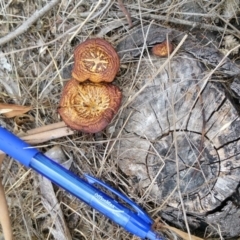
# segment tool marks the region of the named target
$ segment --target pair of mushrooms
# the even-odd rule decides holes
[[[70,128],[84,132],[91,133],[95,133],[101,131],[110,123],[120,106],[122,95],[118,87],[110,83],[114,80],[114,79],[119,69],[120,65],[119,57],[114,48],[106,41],[102,39],[96,38],[87,40],[79,45],[74,52],[74,67],[72,73],[72,77],[64,87],[58,110],[63,120]]]
[[[62,95],[58,111],[64,121],[70,128],[89,133],[95,133],[101,131],[110,123],[120,106],[122,96],[121,92],[117,86],[111,84],[115,77],[119,69],[120,65],[119,57],[114,48],[107,41],[97,38],[87,40],[79,45],[74,52],[74,67],[72,73],[72,79],[65,85]],[[162,43],[155,45],[152,50],[153,54],[161,57],[165,57],[172,52],[173,48],[172,44],[166,41]]]

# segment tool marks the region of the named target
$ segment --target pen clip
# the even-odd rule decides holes
[[[138,216],[148,224],[152,225],[153,221],[152,220],[145,211],[140,208],[137,204],[127,197],[118,191],[108,185],[100,180],[94,177],[87,174],[84,174],[84,175],[89,183],[89,184],[93,184],[96,183],[100,185],[113,193],[124,201],[128,204],[137,212]]]

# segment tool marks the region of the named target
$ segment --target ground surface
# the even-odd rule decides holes
[[[16,134],[23,135],[32,129],[61,121],[57,109],[63,86],[69,79],[73,61],[73,51],[78,44],[90,37],[98,37],[106,39],[116,48],[121,59],[120,70],[114,82],[123,92],[122,106],[110,126],[105,130],[96,134],[86,134],[79,132],[67,132],[71,135],[36,144],[38,148],[65,163],[74,172],[81,175],[86,172],[100,178],[129,196],[147,210],[153,219],[162,218],[161,222],[177,227],[183,231],[203,237],[236,237],[240,235],[239,222],[239,153],[238,80],[239,70],[238,66],[239,22],[239,0],[219,1],[123,1],[131,16],[127,15],[120,1],[103,0],[99,1],[70,1],[58,0],[41,18],[33,13],[48,5],[51,1],[7,1],[1,0],[0,27],[0,102],[29,106],[33,109],[20,117],[9,119],[0,114],[0,123]],[[14,239],[136,239],[81,202],[28,169],[6,157],[2,165],[2,177],[10,213]],[[176,52],[172,58],[159,59],[151,55],[151,46],[168,38],[175,46]],[[165,231],[170,239],[176,236],[174,232]],[[3,37],[10,33],[14,33],[5,43]],[[23,24],[24,32],[13,32]],[[24,23],[36,15],[36,21]],[[222,60],[228,52],[229,58]],[[223,55],[217,50],[222,48]]]

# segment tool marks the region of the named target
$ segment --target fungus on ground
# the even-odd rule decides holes
[[[168,55],[172,53],[173,49],[173,45],[169,42],[165,41],[159,44],[156,44],[152,49],[152,53],[157,56],[163,57],[167,57]]]
[[[60,105],[58,111],[61,116],[63,120],[70,128],[81,131],[89,133],[95,133],[100,131],[104,129],[111,121],[113,117],[119,109],[121,101],[121,92],[117,86],[110,84],[106,84],[102,83],[100,84],[88,82],[81,83],[72,78],[66,85],[63,90],[62,96],[60,101]]]
[[[72,73],[72,77],[77,80],[81,82],[88,80],[98,83],[99,82],[112,82],[114,79],[118,71],[120,66],[120,62],[119,57],[117,53],[110,43],[109,43],[103,39],[96,38],[94,39],[89,39],[82,43],[78,45],[74,52],[74,67]]]

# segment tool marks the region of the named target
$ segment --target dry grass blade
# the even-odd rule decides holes
[[[129,27],[130,29],[133,25],[130,13],[129,12],[125,6],[124,5],[122,0],[118,0],[119,7],[122,11],[126,17],[127,20],[129,25]]]
[[[101,0],[78,1],[74,0],[24,0],[1,1],[1,22],[0,45],[4,44],[4,48],[0,54],[0,103],[14,103],[20,106],[33,106],[28,116],[12,119],[8,119],[2,114],[14,112],[11,106],[0,106],[0,124],[16,134],[31,145],[36,145],[40,151],[45,152],[53,145],[61,148],[66,158],[72,160],[71,171],[80,175],[87,173],[107,182],[130,197],[150,214],[151,218],[159,217],[176,227],[160,226],[156,231],[163,231],[171,239],[184,239],[203,240],[192,235],[192,230],[206,236],[213,233],[223,237],[233,230],[210,220],[211,212],[198,218],[210,201],[204,201],[201,194],[201,209],[196,199],[187,197],[178,187],[189,190],[191,185],[199,177],[186,179],[194,172],[203,179],[203,188],[211,192],[212,183],[206,178],[205,168],[218,166],[218,160],[197,168],[190,160],[199,159],[204,163],[202,154],[209,145],[203,136],[209,133],[216,142],[222,132],[227,131],[238,118],[231,118],[231,112],[224,108],[221,114],[226,114],[220,127],[214,132],[215,122],[221,121],[217,110],[226,105],[221,94],[207,88],[215,76],[221,78],[222,67],[227,79],[230,58],[239,56],[233,54],[240,46],[231,46],[228,50],[232,49],[219,64],[215,57],[202,58],[205,49],[220,46],[218,39],[230,34],[239,39],[238,22],[239,13],[234,8],[232,19],[224,17],[223,11],[224,1],[216,0],[200,5],[196,1],[176,0],[153,1]],[[136,238],[108,220],[100,214],[60,188],[53,186],[36,173],[10,158],[6,158],[2,165],[2,176],[11,218],[13,237],[17,239],[81,239],[92,240],[121,239],[128,240]],[[107,129],[96,134],[77,133],[66,126],[65,122],[59,122],[59,102],[63,86],[71,76],[74,50],[79,43],[86,39],[101,37],[110,42],[118,51],[121,61],[120,70],[113,83],[123,91],[122,107]],[[151,52],[154,45],[168,39],[173,44],[175,51],[164,59],[157,59]],[[207,123],[209,116],[217,117],[209,132],[200,125],[204,109]],[[198,220],[207,225],[206,232],[196,228]],[[194,138],[195,124],[200,130],[199,138]],[[175,161],[181,157],[185,162],[176,167]],[[234,166],[227,177],[234,177],[233,173],[238,168]],[[209,98],[213,101],[206,101],[205,89],[209,90]],[[153,138],[145,133],[145,129],[152,131]],[[207,113],[210,108],[217,108],[211,115]],[[222,174],[229,167],[221,166]],[[201,75],[200,67],[205,68],[205,73]],[[189,129],[184,126],[186,117]],[[173,118],[176,114],[175,127],[173,125]],[[174,141],[172,137],[174,129],[176,134]],[[147,121],[150,116],[156,121]],[[209,154],[215,150],[210,146]],[[196,212],[192,211],[192,206],[196,207]],[[170,78],[173,82],[170,90]],[[176,185],[175,176],[179,177]],[[187,76],[186,72],[195,74]],[[171,133],[165,136],[168,129]],[[1,218],[3,212],[0,208]]]
[[[92,11],[91,11],[83,22],[71,37],[69,40],[69,42],[71,42],[73,38],[77,35],[84,25],[85,24],[86,24],[94,13],[99,7],[102,2],[102,0],[99,0],[98,2]]]
[[[19,27],[15,30],[0,39],[0,46],[10,41],[26,31],[30,28],[33,23],[34,23],[40,18],[47,12],[53,8],[59,1],[60,0],[52,0],[52,1],[45,5],[42,9],[37,11],[27,20]]]

